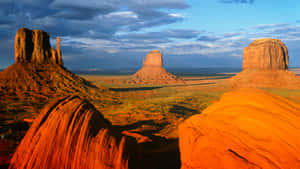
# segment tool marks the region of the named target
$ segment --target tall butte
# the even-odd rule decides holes
[[[31,30],[24,28],[22,28],[17,31],[15,38],[15,63],[8,67],[0,73],[0,102],[3,101],[13,104],[17,102],[23,103],[24,100],[30,100],[28,107],[38,107],[37,105],[41,106],[47,102],[49,98],[53,98],[55,96],[68,95],[71,93],[87,98],[93,97],[94,98],[103,98],[103,88],[94,85],[80,77],[73,74],[64,67],[60,47],[60,40],[58,36],[57,41],[57,45],[56,49],[50,46],[49,34],[41,30]],[[0,107],[0,111],[7,112],[8,109]],[[16,111],[16,113],[22,113],[22,111]],[[35,110],[27,110],[31,112]]]
[[[49,34],[41,30],[31,30],[22,28],[16,32],[15,41],[15,63],[8,67],[0,73],[0,111],[3,115],[1,127],[1,133],[11,133],[8,138],[16,143],[24,134],[28,126],[26,123],[34,119],[42,107],[53,99],[63,96],[77,95],[88,100],[102,102],[113,102],[116,100],[106,89],[94,85],[80,77],[73,74],[64,67],[60,47],[60,40],[58,37],[56,50],[50,46]],[[25,136],[28,140],[28,145],[23,146],[24,155],[15,157],[16,160],[13,168],[65,168],[55,164],[60,160],[66,160],[70,159],[81,158],[80,154],[75,153],[86,150],[81,146],[100,146],[95,141],[103,141],[109,144],[111,139],[94,139],[95,144],[90,143],[90,137],[84,137],[92,135],[85,130],[93,130],[96,122],[84,121],[88,118],[94,118],[98,112],[94,111],[94,108],[86,110],[85,102],[81,102],[77,99],[70,99],[71,107],[62,105],[58,108],[54,106],[45,112],[45,116],[40,118],[39,125],[34,125],[36,128],[30,130],[31,136]],[[68,135],[70,141],[75,143],[71,144],[61,148],[63,142]],[[80,118],[72,117],[76,113],[85,112]],[[39,129],[43,135],[36,135],[35,141],[31,140]],[[77,140],[79,130],[83,133],[81,140]],[[97,155],[92,157],[102,156],[100,155],[106,151],[102,150]],[[70,167],[69,161],[65,161],[61,164],[65,164]],[[66,120],[71,123],[64,123],[65,126],[59,126]],[[46,166],[52,161],[46,161],[50,159],[56,163]],[[100,108],[105,104],[98,104],[96,108]],[[69,126],[75,125],[76,126],[78,122],[78,128],[73,128]],[[55,113],[61,107],[60,115]],[[51,145],[56,145],[55,149],[50,149]],[[76,143],[82,147],[73,147]],[[19,149],[17,154],[22,154],[23,152]],[[34,164],[45,164],[40,166],[34,166]],[[89,164],[87,168],[93,168]],[[76,137],[71,137],[73,133]],[[72,165],[74,169],[77,166]],[[109,159],[103,162],[110,161]],[[42,142],[39,140],[43,138]],[[39,147],[44,145],[46,147]]]
[[[18,63],[29,63],[42,64],[51,63],[56,64],[63,65],[61,54],[60,45],[60,39],[61,38],[57,37],[57,47],[56,51],[53,47],[50,46],[49,34],[48,33],[41,30],[31,30],[24,28],[20,28],[17,32],[15,39],[15,62]]]
[[[235,87],[260,87],[283,88],[300,88],[300,78],[293,73],[288,71],[289,61],[288,51],[286,45],[278,39],[258,39],[251,43],[248,47],[244,48],[243,71],[239,73],[235,76],[229,79],[230,83]]]
[[[133,75],[133,78],[130,83],[141,84],[178,84],[185,83],[181,79],[170,73],[165,70],[163,66],[163,57],[159,50],[153,50],[148,54],[146,58],[143,59],[143,67],[139,70]]]
[[[287,48],[284,43],[283,43],[278,39],[257,39],[259,40],[254,40],[254,42],[244,49],[244,53],[243,68],[244,70],[249,69],[277,69],[284,70],[288,69],[289,61],[288,51]]]
[[[57,36],[57,45],[56,50],[50,46],[49,34],[41,30],[31,30],[24,28],[22,28],[17,31],[15,38],[15,64],[10,66],[0,73],[0,95],[16,95],[21,97],[29,95],[40,96],[44,96],[48,97],[55,94],[59,94],[79,92],[84,95],[85,92],[87,96],[91,88],[95,89],[98,88],[85,81],[84,79],[73,74],[64,67],[60,47],[60,38]]]

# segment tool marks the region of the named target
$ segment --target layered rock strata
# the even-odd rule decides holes
[[[283,43],[278,39],[259,39],[257,40],[253,40],[255,41],[248,46],[248,47],[244,48],[243,70],[250,69],[279,69],[284,70],[288,69],[289,61],[288,51],[287,48],[284,43]]]
[[[161,53],[157,50],[152,50],[147,56],[147,57],[143,59],[143,67],[139,70],[132,76],[134,77],[130,82],[130,83],[139,84],[182,84],[185,82],[184,81],[172,74],[166,71],[163,67],[163,57]]]
[[[256,40],[244,49],[243,70],[235,76],[229,79],[229,81],[233,87],[257,87],[280,88],[289,88],[291,89],[300,88],[300,78],[293,73],[288,70],[289,63],[289,59],[287,47],[278,39],[259,39]]]
[[[87,102],[82,100],[78,97],[69,97],[71,96],[58,99],[46,106],[35,120],[16,150],[11,161],[10,169],[51,169],[55,168],[72,169],[94,169],[98,168],[103,169],[124,169],[128,168],[127,159],[124,153],[125,138],[118,133],[114,131],[111,125],[95,107]]]
[[[6,97],[9,96],[16,96],[20,98],[27,97],[45,96],[46,97],[57,94],[65,94],[77,92],[82,93],[79,95],[88,95],[89,91],[98,89],[97,87],[91,84],[80,77],[73,74],[65,68],[64,69],[63,65],[60,47],[60,38],[57,36],[57,41],[56,50],[50,46],[49,35],[48,33],[41,30],[31,30],[24,28],[22,28],[17,31],[15,38],[15,63],[4,70],[0,74],[0,96]]]
[[[206,109],[199,115],[195,115],[188,119],[179,126],[179,142],[182,166],[181,169],[239,169],[243,168],[252,169],[259,169],[263,168],[272,169],[300,168],[300,122],[300,105],[292,102],[284,98],[256,89],[239,89],[223,95],[220,100]]]
[[[51,63],[56,64],[63,65],[60,48],[60,39],[61,38],[57,37],[57,47],[56,51],[53,47],[50,46],[49,34],[48,33],[41,30],[31,30],[24,28],[22,28],[17,31],[15,38],[15,62],[18,63],[33,63],[38,64]]]

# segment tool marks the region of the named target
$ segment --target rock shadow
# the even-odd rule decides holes
[[[144,121],[140,121],[129,125],[119,126],[113,126],[121,130],[131,130],[139,128],[145,125],[152,125],[157,127],[156,129],[152,129],[141,131],[132,131],[134,132],[148,137],[153,141],[138,144],[137,149],[137,153],[131,155],[131,163],[130,167],[134,169],[141,169],[139,168],[148,169],[179,169],[181,165],[179,148],[178,139],[169,139],[154,134],[157,133],[169,123],[156,123],[152,120],[146,120]]]
[[[121,92],[136,91],[140,91],[151,90],[163,88],[160,86],[155,86],[153,87],[140,87],[126,88],[128,87],[124,88],[109,88],[109,90],[114,91]]]
[[[199,113],[197,110],[185,107],[186,106],[177,105],[173,105],[170,109],[169,111],[172,113],[179,115],[191,114],[195,114]]]

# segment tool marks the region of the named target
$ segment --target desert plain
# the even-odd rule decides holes
[[[82,94],[82,92],[75,92],[79,97],[88,99],[106,119],[110,121],[114,128],[124,135],[131,138],[133,142],[136,141],[138,145],[134,145],[134,155],[132,155],[135,159],[131,160],[130,166],[148,168],[180,168],[181,164],[180,158],[178,126],[186,120],[194,115],[199,115],[208,107],[219,100],[224,93],[234,90],[236,89],[228,84],[228,80],[240,72],[238,68],[236,71],[230,72],[225,68],[223,73],[221,68],[218,72],[207,73],[207,71],[196,73],[179,73],[178,77],[184,81],[184,84],[135,84],[121,83],[133,77],[129,74],[115,74],[79,73],[76,75],[86,80],[95,86],[100,86],[106,90],[101,96],[91,94],[88,96]],[[3,120],[1,124],[1,154],[3,166],[7,166],[7,162],[12,156],[16,148],[43,106],[55,99],[50,97],[46,100],[38,98],[37,100],[27,101],[12,98],[7,100],[2,97],[1,108],[1,115]],[[276,88],[261,87],[260,89],[296,103],[300,103],[300,89]],[[291,71],[298,75],[298,69],[292,67]],[[72,91],[66,94],[73,95]]]
[[[46,5],[34,15],[28,10],[32,8],[37,9],[42,2],[21,1],[20,5],[6,1],[0,4],[11,5],[13,10],[0,11],[0,16],[8,14],[8,20],[0,20],[0,28],[4,28],[8,36],[0,30],[0,50],[10,51],[10,58],[2,57],[7,61],[0,72],[0,168],[19,169],[300,169],[300,70],[297,66],[298,39],[300,26],[295,23],[260,25],[246,29],[237,29],[242,32],[225,32],[227,24],[222,27],[213,23],[214,19],[203,19],[213,25],[210,29],[218,28],[221,33],[215,35],[210,31],[175,28],[156,31],[157,26],[183,21],[186,16],[171,12],[191,7],[184,1],[132,1],[125,3],[117,1],[112,4],[105,1],[100,8],[94,8],[101,1],[85,2],[73,0],[65,3],[54,1],[47,1]],[[239,10],[252,10],[258,2],[251,0],[222,0],[214,3],[215,7],[237,5]],[[17,23],[12,30],[7,29],[13,23],[9,19],[21,16],[24,12],[24,16],[18,22],[35,21],[33,26],[24,27]],[[218,16],[225,15],[234,11],[230,9]],[[165,65],[182,66],[181,68],[169,67]],[[139,59],[139,65],[131,65],[127,63],[136,63]],[[45,21],[39,20],[38,16],[44,17]],[[154,32],[143,32],[148,28]],[[242,18],[242,22],[252,21]],[[261,19],[265,14],[253,20]],[[129,65],[133,69],[124,69]],[[231,23],[242,23],[235,20]],[[115,68],[111,73],[109,68]],[[6,38],[7,43],[1,39]]]

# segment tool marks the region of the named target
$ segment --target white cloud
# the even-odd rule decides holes
[[[183,18],[185,17],[181,14],[177,13],[173,13],[169,14],[169,16],[177,18]]]
[[[107,16],[110,17],[118,17],[129,18],[133,18],[137,19],[138,17],[134,12],[130,11],[124,11],[120,12],[113,12],[108,14]]]

